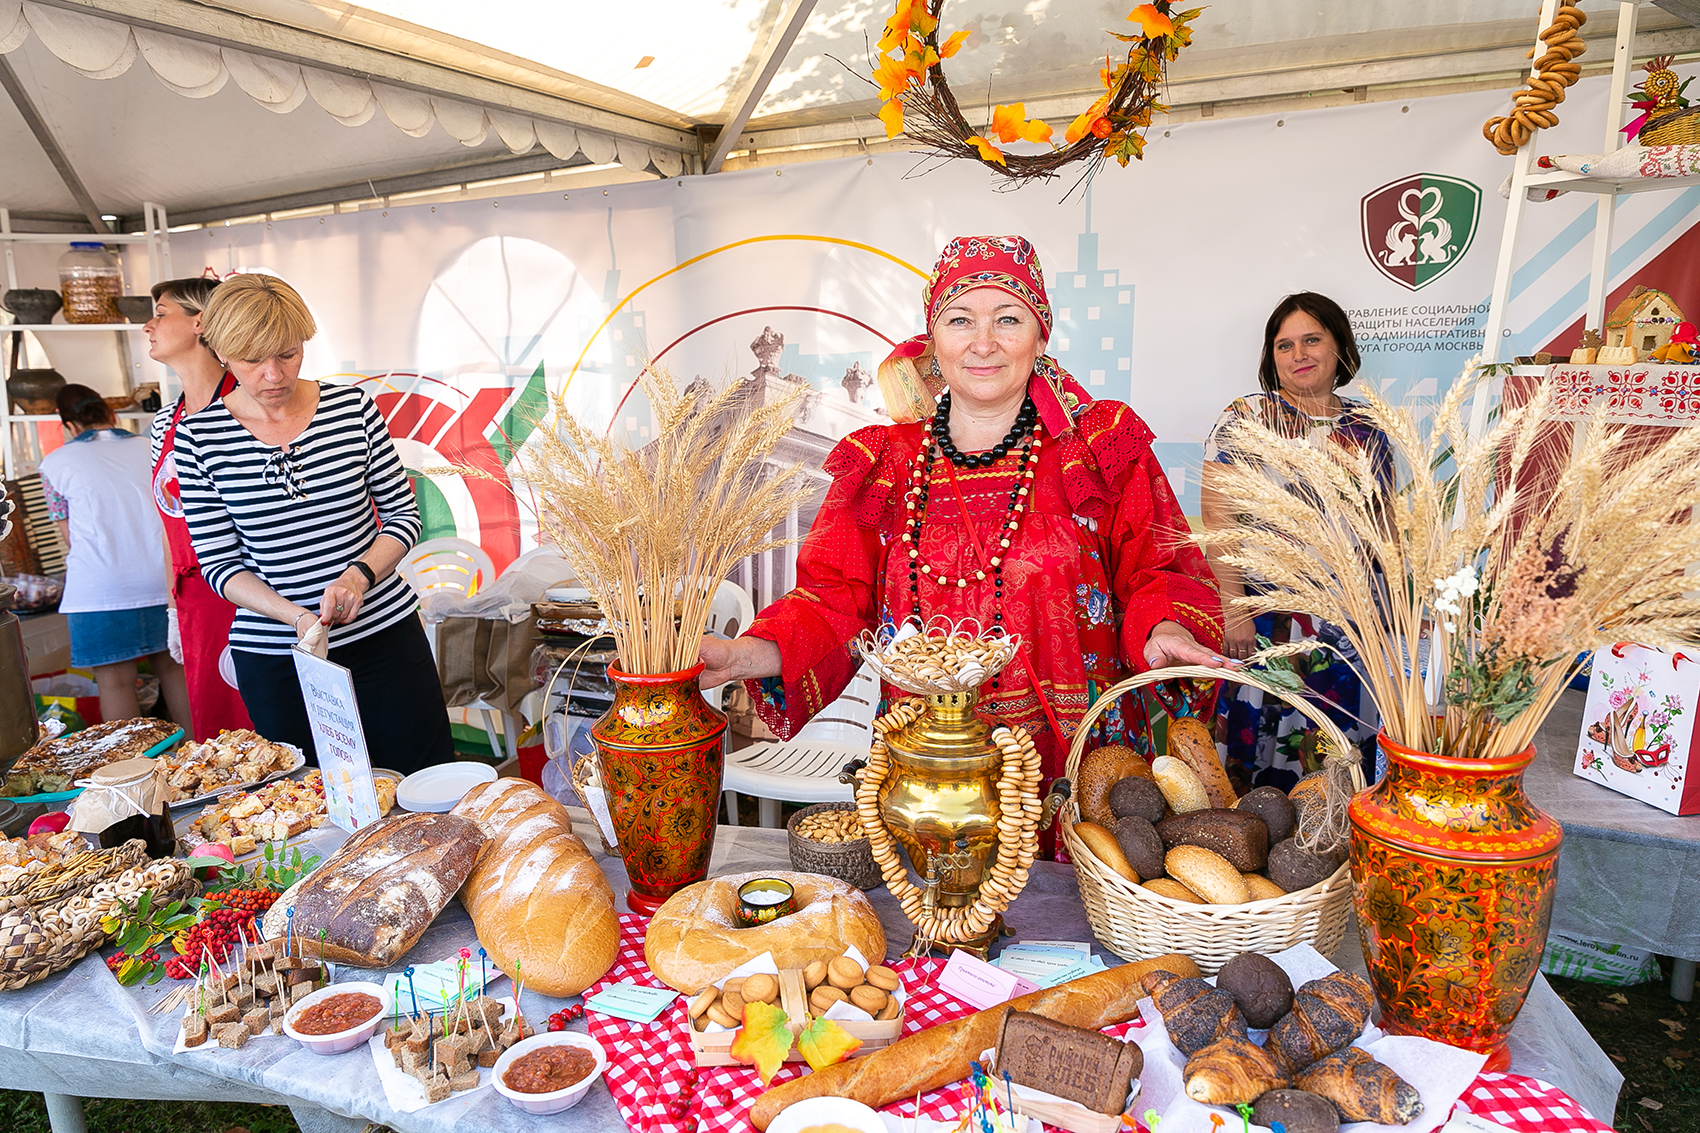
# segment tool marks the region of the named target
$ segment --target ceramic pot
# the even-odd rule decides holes
[[[62,299],[58,291],[49,289],[27,289],[15,288],[6,292],[0,304],[15,316],[20,324],[40,325],[49,324],[62,306]]]
[[[615,692],[613,705],[591,729],[612,820],[630,885],[627,901],[633,911],[649,916],[677,890],[706,878],[716,825],[724,759],[722,742],[727,718],[704,701],[696,681],[703,668],[701,663],[687,671],[651,675],[628,674],[611,665],[606,670]]]
[[[1522,789],[1522,775],[1534,757],[1533,746],[1514,756],[1495,759],[1454,758],[1409,750],[1382,735],[1379,740],[1389,766],[1383,780],[1351,801],[1351,863],[1356,914],[1367,969],[1382,1010],[1381,1027],[1392,1033],[1413,1034],[1489,1055],[1485,1070],[1505,1070],[1511,1061],[1505,1042],[1537,972],[1549,926],[1562,831],[1557,821],[1532,805]]]
[[[56,395],[68,382],[57,370],[44,368],[20,368],[13,371],[6,380],[6,394],[14,404],[23,407],[25,412],[51,414],[57,412]]]
[[[117,297],[114,302],[119,313],[128,322],[134,324],[144,324],[152,319],[155,303],[151,295],[126,295]]]

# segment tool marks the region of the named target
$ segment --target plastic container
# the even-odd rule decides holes
[[[98,242],[77,242],[71,244],[71,250],[59,257],[58,265],[65,322],[77,324],[109,324],[122,322],[115,300],[124,292],[119,261]]]
[[[332,984],[304,997],[291,1007],[284,1017],[283,1032],[316,1054],[333,1055],[352,1050],[368,1042],[382,1021],[390,1015],[393,1007],[390,994],[382,985],[368,982],[350,982]],[[332,996],[351,992],[371,995],[379,1001],[380,1009],[366,1022],[357,1027],[333,1034],[317,1035],[306,1035],[296,1031],[293,1024],[307,1008]]]
[[[537,1115],[548,1115],[562,1112],[576,1105],[585,1095],[591,1086],[602,1077],[608,1062],[606,1052],[599,1042],[588,1035],[570,1031],[539,1033],[514,1045],[499,1058],[493,1068],[492,1083],[497,1091],[524,1112]],[[544,1093],[527,1093],[510,1089],[504,1079],[507,1071],[517,1059],[539,1048],[554,1045],[578,1046],[589,1051],[597,1058],[595,1068],[591,1074],[566,1089]]]

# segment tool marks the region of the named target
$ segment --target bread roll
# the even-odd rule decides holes
[[[1073,831],[1085,844],[1090,853],[1106,866],[1136,886],[1140,882],[1139,875],[1127,860],[1113,833],[1099,824],[1089,821],[1074,823]]]
[[[1322,1059],[1298,1072],[1294,1083],[1305,1091],[1317,1094],[1333,1103],[1344,1120],[1351,1122],[1373,1122],[1385,1125],[1406,1124],[1422,1113],[1424,1108],[1419,1092],[1391,1069],[1361,1048],[1352,1046]]]
[[[688,994],[715,982],[760,953],[771,951],[778,969],[807,968],[814,961],[830,962],[852,945],[872,962],[885,959],[886,936],[871,902],[859,889],[835,878],[817,874],[770,870],[717,877],[683,888],[660,907],[652,917],[645,936],[644,955],[652,974],[668,986]],[[791,883],[798,911],[755,928],[738,928],[733,916],[738,886],[760,878],[776,878]]]
[[[1111,788],[1108,798],[1111,813],[1118,819],[1132,815],[1140,817],[1154,824],[1167,816],[1169,812],[1166,800],[1153,779],[1134,776],[1129,776],[1119,781]]]
[[[1108,804],[1108,794],[1116,782],[1130,776],[1150,778],[1152,771],[1142,756],[1126,745],[1108,745],[1086,753],[1082,758],[1076,778],[1077,800],[1082,818],[1107,828],[1112,826],[1115,817]]]
[[[1202,1048],[1188,1058],[1183,1071],[1186,1094],[1195,1101],[1207,1104],[1229,1106],[1252,1103],[1267,1092],[1288,1086],[1290,1081],[1264,1050],[1243,1035],[1231,1035]]]
[[[1197,774],[1183,761],[1173,756],[1163,756],[1152,762],[1153,775],[1169,806],[1177,814],[1209,808],[1211,804],[1207,793]]]
[[[1220,855],[1198,846],[1177,846],[1164,857],[1167,874],[1211,904],[1241,904],[1250,899],[1249,891],[1239,871]]]
[[[1153,892],[1175,900],[1203,904],[1205,900],[1181,883],[1170,878],[1162,877],[1144,883],[1143,887]]]
[[[1167,733],[1167,753],[1185,762],[1198,776],[1213,808],[1233,807],[1237,801],[1237,796],[1224,771],[1210,728],[1195,717],[1177,717],[1170,721]]]
[[[1142,878],[1151,879],[1163,876],[1165,872],[1164,859],[1167,848],[1158,832],[1149,821],[1137,815],[1129,815],[1117,820],[1114,832],[1116,840],[1128,862]]]
[[[511,978],[522,978],[526,987],[555,998],[577,995],[609,970],[618,952],[619,928],[612,891],[602,871],[573,830],[569,813],[542,790],[523,779],[503,778],[473,787],[450,812],[478,823],[493,843],[467,881],[462,898],[482,944],[497,967]]]
[[[1273,845],[1292,836],[1296,828],[1296,812],[1292,801],[1276,787],[1264,786],[1255,789],[1239,799],[1234,809],[1255,814],[1264,820],[1268,831],[1268,844]]]
[[[972,1063],[995,1044],[1006,1009],[1031,1012],[1067,1024],[1095,1029],[1135,1018],[1145,992],[1140,981],[1142,965],[1127,964],[1092,974],[911,1035],[865,1056],[831,1066],[771,1088],[756,1100],[748,1117],[757,1130],[764,1130],[786,1106],[814,1097],[829,1096],[853,1099],[876,1108],[956,1081],[970,1072]]]
[[[269,910],[263,922],[268,939],[285,935],[288,910],[294,909],[293,930],[298,942],[309,942],[305,954],[335,963],[370,968],[388,967],[410,951],[477,864],[487,838],[475,822],[451,814],[419,813],[391,817],[357,831],[318,869],[290,887]]]
[[[1255,901],[1284,896],[1287,892],[1270,879],[1259,874],[1253,873],[1245,873],[1241,875],[1247,884],[1251,902]]]
[[[1290,1011],[1294,1002],[1294,988],[1285,971],[1265,955],[1253,952],[1243,952],[1229,959],[1218,972],[1216,986],[1230,994],[1251,1028],[1266,1030]]]
[[[1290,838],[1271,848],[1266,866],[1271,880],[1285,892],[1302,890],[1326,880],[1337,872],[1346,859],[1346,850],[1342,848],[1332,853],[1307,850],[1300,846],[1296,838]]]

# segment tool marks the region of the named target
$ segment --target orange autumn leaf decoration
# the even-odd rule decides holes
[[[1129,21],[1139,24],[1146,39],[1152,39],[1173,34],[1174,29],[1173,22],[1168,16],[1159,12],[1154,4],[1146,3],[1135,8],[1128,16]]]
[[[879,112],[878,117],[886,131],[888,139],[894,138],[903,131],[904,113],[902,101],[892,98],[884,103]]]
[[[1005,164],[1005,156],[999,148],[980,135],[974,135],[965,140],[964,144],[977,150],[981,160],[1001,165]]]
[[[1007,105],[1000,105],[994,108],[991,126],[991,131],[996,134],[999,140],[1006,143],[1021,140],[1038,143],[1048,142],[1053,131],[1047,123],[1026,119],[1024,102]]]
[[[812,1069],[816,1071],[845,1060],[862,1047],[862,1041],[852,1036],[834,1021],[818,1017],[813,1019],[797,1038],[798,1049]]]
[[[743,1026],[735,1033],[730,1049],[731,1056],[740,1062],[755,1067],[764,1085],[769,1084],[784,1060],[794,1039],[787,1025],[789,1016],[782,1008],[765,1003],[745,1003]]]
[[[970,35],[970,29],[962,29],[949,36],[939,50],[940,57],[949,58],[955,55]]]

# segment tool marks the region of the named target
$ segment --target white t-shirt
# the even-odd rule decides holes
[[[133,609],[166,604],[168,583],[163,530],[152,494],[152,472],[148,439],[117,429],[90,430],[43,457],[39,469],[54,518],[68,518],[71,543],[66,566],[66,583],[59,610],[64,613]],[[62,500],[63,514],[55,505]]]

